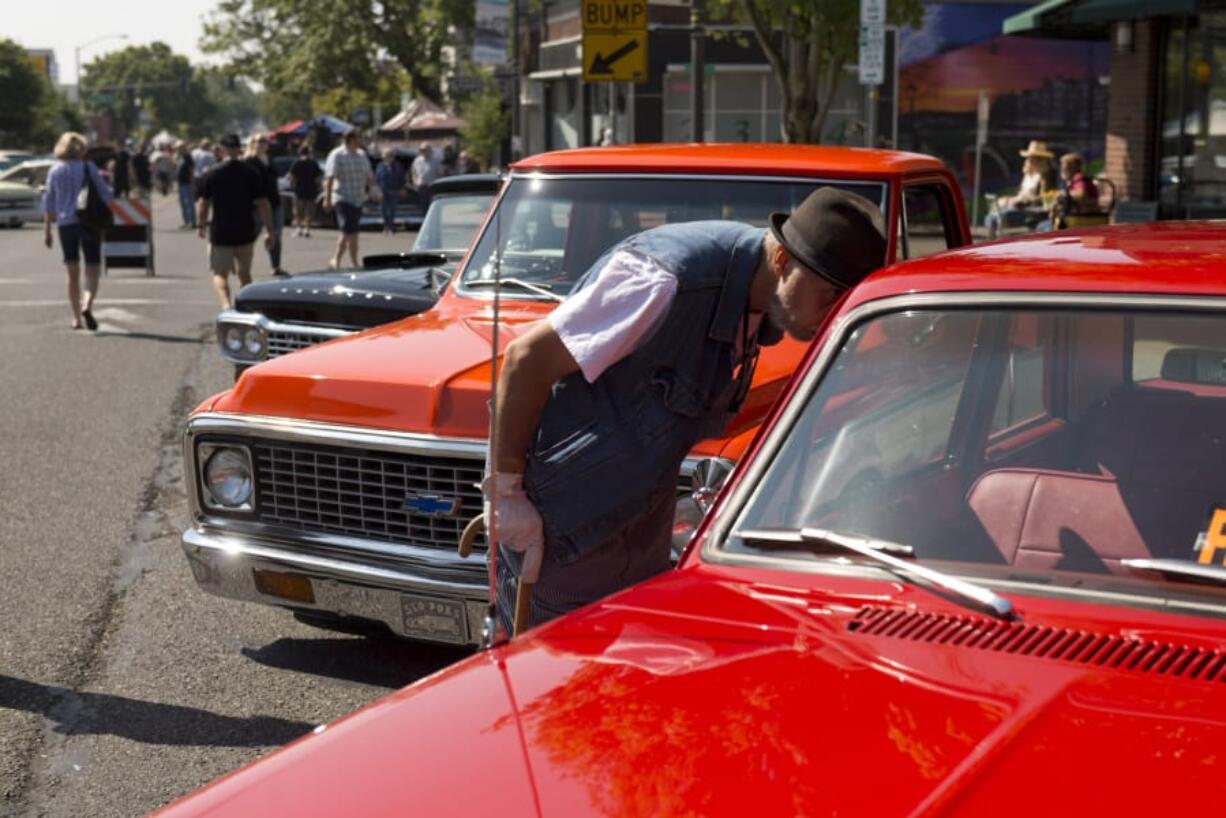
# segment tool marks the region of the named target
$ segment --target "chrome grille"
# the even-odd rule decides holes
[[[257,514],[263,522],[313,531],[420,546],[454,549],[467,522],[482,511],[482,496],[477,486],[482,478],[483,460],[453,457],[400,454],[375,450],[306,445],[276,441],[261,441],[254,446],[257,476]],[[437,517],[405,510],[406,499],[421,495],[460,500],[455,513]],[[485,549],[484,537],[477,539],[476,548]]]
[[[286,354],[308,347],[329,339],[315,334],[279,330],[267,332],[268,356],[271,358]]]

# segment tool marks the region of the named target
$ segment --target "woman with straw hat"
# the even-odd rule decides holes
[[[1025,150],[1019,151],[1024,160],[1022,181],[1016,196],[997,198],[994,206],[987,214],[984,222],[989,238],[996,238],[1003,228],[1022,226],[1026,224],[1027,208],[1041,207],[1043,193],[1049,190],[1056,190],[1058,185],[1053,162],[1055,156],[1042,141],[1032,140]]]

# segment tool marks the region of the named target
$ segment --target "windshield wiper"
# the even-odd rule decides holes
[[[550,291],[550,285],[544,284],[533,284],[514,277],[502,277],[497,282],[492,279],[481,279],[464,283],[469,287],[492,287],[498,285],[512,285],[523,289],[545,298],[559,302],[563,302],[565,298]]]
[[[974,609],[1004,620],[1014,620],[1016,614],[1010,601],[988,589],[918,564],[906,562],[895,555],[914,558],[914,548],[908,545],[816,528],[804,528],[792,530],[741,530],[733,532],[733,536],[768,547],[802,547],[810,551],[832,547],[852,552],[874,561],[901,576],[921,579],[958,599]]]
[[[1171,559],[1130,558],[1120,560],[1120,564],[1131,569],[1156,572],[1172,577],[1202,581],[1211,584],[1226,585],[1226,568],[1215,565],[1207,565],[1183,560]]]

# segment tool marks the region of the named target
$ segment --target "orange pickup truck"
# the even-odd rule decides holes
[[[857,193],[882,209],[888,231],[888,261],[921,256],[970,242],[960,189],[938,159],[909,153],[813,146],[755,145],[654,145],[583,149],[538,155],[518,162],[450,286],[433,308],[412,317],[261,364],[246,372],[233,388],[202,403],[189,419],[183,440],[191,519],[181,541],[199,586],[223,597],[286,607],[304,622],[343,630],[380,623],[405,638],[478,645],[489,602],[484,542],[465,560],[455,548],[465,524],[481,511],[480,481],[486,449],[495,279],[501,280],[500,346],[546,315],[605,249],[635,232],[669,222],[727,218],[764,226],[770,212],[791,210],[816,187],[829,184]],[[787,340],[761,355],[751,393],[721,439],[705,440],[692,451],[679,476],[679,495],[687,501],[693,475],[723,471],[738,458],[803,356],[804,346]]]

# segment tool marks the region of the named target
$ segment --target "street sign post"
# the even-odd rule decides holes
[[[885,47],[884,26],[886,18],[886,0],[860,0],[859,75],[859,82],[863,85],[882,85],[885,81]]]
[[[974,171],[971,225],[979,225],[979,203],[981,187],[981,175],[982,151],[987,139],[988,127],[990,115],[990,100],[985,90],[980,90],[978,95],[977,112],[977,128],[975,150],[975,167]]]
[[[884,83],[885,77],[885,48],[884,27],[880,24],[861,25],[859,48],[859,82],[863,85],[880,85]]]
[[[647,79],[647,0],[581,0],[582,40],[582,65],[584,81],[643,82]]]

